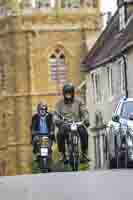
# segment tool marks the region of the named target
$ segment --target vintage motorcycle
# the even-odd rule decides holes
[[[66,126],[68,126],[69,130],[68,145],[68,157],[69,157],[68,161],[73,171],[77,171],[79,170],[80,162],[80,138],[78,130],[78,127],[83,125],[84,127],[84,122],[82,121],[76,121],[73,119],[69,120],[71,119],[66,119],[63,115],[57,112],[55,112],[58,117],[59,115],[59,117]]]
[[[36,144],[36,153],[37,159],[39,166],[40,169],[42,173],[46,173],[50,171],[50,169],[49,164],[52,158],[51,142],[51,140],[49,136],[46,136],[42,134],[38,134],[40,135],[35,136],[34,140]]]

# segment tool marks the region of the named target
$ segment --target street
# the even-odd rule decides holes
[[[86,199],[93,200],[126,200],[132,198],[133,192],[132,188],[133,172],[132,170],[115,170],[113,171],[92,171],[88,172],[68,173],[55,173],[47,174],[29,175],[10,177],[0,177],[0,199],[3,200],[62,200],[88,200]]]

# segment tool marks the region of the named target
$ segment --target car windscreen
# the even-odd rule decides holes
[[[122,109],[121,113],[121,117],[125,118],[129,118],[130,115],[133,114],[133,101],[128,102],[124,103]]]

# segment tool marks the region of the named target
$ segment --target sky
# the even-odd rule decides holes
[[[101,0],[101,8],[102,12],[112,11],[113,13],[116,9],[116,0]]]

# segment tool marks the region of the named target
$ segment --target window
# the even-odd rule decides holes
[[[129,102],[127,102],[123,104],[123,107],[121,113],[121,117],[127,119],[129,118],[130,114],[133,114],[133,102],[131,101]]]
[[[108,93],[109,97],[112,97],[114,94],[114,88],[113,75],[113,68],[111,67],[107,67],[107,73],[108,87]]]
[[[124,102],[121,112],[120,116],[121,114],[121,117],[126,119],[127,117],[127,104],[125,103]]]
[[[81,89],[81,93],[80,94],[83,104],[86,105],[86,83]]]
[[[118,69],[118,72],[117,70],[118,75],[119,89],[120,94],[124,95],[125,93],[125,74],[124,63],[123,59],[119,59],[121,60],[118,60],[118,67],[117,65]]]
[[[66,80],[66,73],[65,58],[64,52],[61,48],[57,48],[51,55],[49,58],[49,74],[50,80],[57,81],[59,82],[57,83],[63,84],[64,84],[64,83]]]
[[[92,73],[91,75],[92,89],[93,93],[93,97],[94,103],[98,103],[102,101],[102,89],[101,80],[100,73],[96,72]]]
[[[95,103],[95,77],[93,72],[91,75],[92,89],[93,102]]]
[[[125,89],[125,76],[124,67],[124,63],[122,60],[120,63],[120,80],[121,92],[124,93]]]

